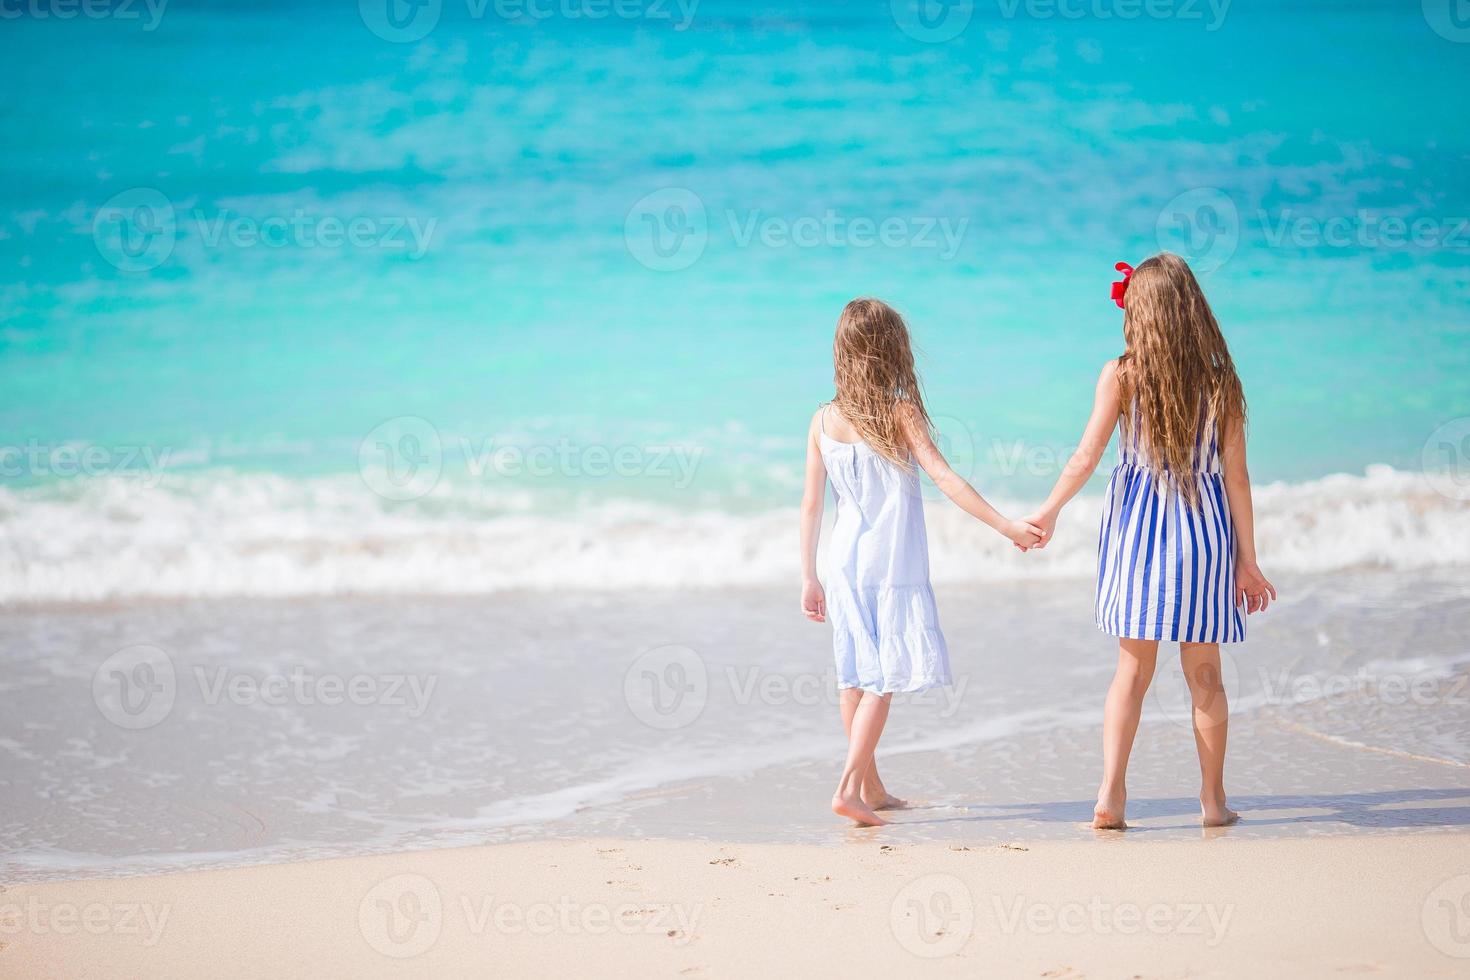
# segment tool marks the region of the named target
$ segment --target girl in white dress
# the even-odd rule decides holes
[[[802,610],[815,623],[831,619],[842,716],[849,742],[847,761],[831,803],[833,811],[864,826],[885,824],[875,811],[902,805],[882,785],[873,758],[895,692],[911,693],[951,682],[948,655],[929,579],[926,532],[916,464],[960,507],[1027,550],[1043,540],[1038,528],[1004,518],[950,467],[934,443],[915,370],[907,328],[899,314],[880,300],[858,299],[847,304],[839,320],[834,345],[836,397],[813,415],[809,428],[805,488],[801,512]],[[836,504],[824,586],[817,576],[816,557],[827,480],[831,478]]]

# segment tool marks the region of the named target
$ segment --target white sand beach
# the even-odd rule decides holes
[[[512,844],[173,875],[10,887],[1,896],[6,915],[0,974],[18,977],[520,977],[585,975],[613,977],[844,976],[852,974],[1074,978],[1464,976],[1470,954],[1470,834],[1242,841],[1226,831],[1202,833],[1197,840],[1136,843],[1116,834],[1078,832],[1076,840],[981,845],[885,844],[881,832],[852,831],[830,846],[736,844],[609,839]]]

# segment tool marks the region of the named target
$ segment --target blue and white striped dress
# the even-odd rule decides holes
[[[1100,630],[1124,638],[1204,643],[1235,643],[1245,639],[1245,614],[1233,604],[1235,537],[1220,465],[1217,424],[1212,420],[1201,428],[1196,440],[1192,478],[1198,489],[1198,503],[1191,508],[1169,475],[1162,480],[1151,471],[1145,448],[1139,444],[1136,425],[1126,432],[1120,424],[1120,461],[1111,475],[1101,523],[1095,616]]]

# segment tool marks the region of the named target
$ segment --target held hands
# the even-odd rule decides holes
[[[1271,602],[1277,599],[1276,589],[1264,576],[1254,560],[1239,559],[1236,564],[1234,601],[1237,607],[1245,607],[1247,614],[1265,611]]]
[[[811,621],[820,623],[825,621],[827,611],[823,586],[813,578],[803,582],[801,601],[802,613]]]
[[[1033,546],[1042,550],[1052,539],[1058,517],[1058,512],[1049,512],[1043,509],[1035,512],[1031,515],[1023,519],[1023,523],[1031,526],[1041,531],[1041,540]],[[1021,548],[1022,552],[1028,549]]]
[[[1029,521],[1006,521],[997,529],[1012,541],[1018,549],[1024,552],[1034,547],[1038,548],[1043,547],[1049,532]]]

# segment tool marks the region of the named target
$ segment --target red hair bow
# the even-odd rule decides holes
[[[1126,308],[1124,300],[1131,276],[1135,269],[1128,264],[1121,261],[1115,264],[1115,269],[1123,274],[1123,280],[1111,284],[1111,297],[1120,309]]]

